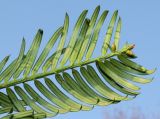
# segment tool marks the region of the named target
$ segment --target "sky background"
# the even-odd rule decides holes
[[[63,24],[65,13],[68,12],[70,19],[70,28],[69,35],[73,28],[73,26],[77,19],[80,13],[85,9],[89,10],[88,16],[90,16],[97,5],[101,5],[101,14],[106,8],[110,11],[109,15],[103,27],[102,33],[100,36],[99,40],[103,40],[108,21],[113,12],[118,9],[123,23],[122,27],[121,40],[121,44],[123,44],[127,41],[131,43],[137,44],[134,50],[138,57],[136,61],[148,68],[153,68],[157,67],[158,69],[154,75],[155,79],[152,83],[145,85],[141,85],[141,94],[135,99],[131,101],[123,102],[115,105],[111,105],[106,107],[96,107],[92,111],[86,112],[67,113],[67,114],[55,116],[54,119],[86,119],[90,118],[95,119],[105,119],[106,114],[115,112],[118,110],[124,110],[128,115],[131,110],[136,109],[140,110],[148,119],[152,119],[151,114],[157,115],[160,111],[160,69],[159,71],[160,63],[160,38],[159,40],[160,32],[160,6],[159,8],[160,2],[159,0],[108,0],[69,0],[25,0],[27,1],[17,0],[12,1],[6,0],[1,0],[0,3],[0,50],[1,54],[0,56],[0,60],[4,58],[7,55],[11,54],[11,59],[15,58],[18,54],[23,36],[26,38],[27,48],[29,47],[34,36],[38,29],[40,28],[44,30],[44,34],[42,44],[42,48],[57,28]],[[95,54],[100,54],[99,52],[95,52]]]

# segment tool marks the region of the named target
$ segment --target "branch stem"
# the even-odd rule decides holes
[[[75,64],[71,65],[58,68],[53,71],[45,72],[34,75],[28,76],[29,77],[24,77],[22,78],[9,81],[10,82],[0,84],[0,89],[6,88],[12,86],[14,86],[18,84],[23,83],[37,79],[40,79],[46,76],[48,76],[59,73],[63,71],[65,71],[69,69],[71,69],[82,66],[93,63],[94,62],[101,60],[102,62],[105,59],[111,58],[111,57],[119,55],[124,52],[125,52],[129,49],[130,49],[131,46],[126,47],[128,48],[123,48],[120,50],[113,53],[113,52],[109,54],[95,58],[80,62],[80,63]]]

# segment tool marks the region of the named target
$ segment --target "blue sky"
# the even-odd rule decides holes
[[[159,15],[160,7],[160,0],[123,0],[119,1],[109,0],[82,0],[78,1],[74,0],[49,0],[45,1],[35,0],[28,0],[24,1],[18,0],[11,1],[7,0],[1,0],[0,3],[0,53],[1,51],[0,59],[4,58],[7,55],[11,54],[11,58],[15,58],[18,54],[22,38],[23,36],[28,40],[26,40],[28,48],[37,30],[41,27],[44,31],[44,34],[42,43],[42,47],[45,44],[57,28],[63,24],[65,12],[68,12],[70,19],[70,33],[77,18],[80,13],[85,9],[89,9],[89,17],[97,5],[101,5],[101,12],[107,8],[110,12],[109,17],[116,10],[118,9],[123,23],[121,37],[121,44],[123,44],[127,41],[130,43],[136,44],[136,47],[134,51],[138,57],[137,61],[148,68],[152,68],[156,67],[158,68],[157,72],[153,75],[156,79],[151,83],[146,85],[142,85],[141,95],[140,95],[135,99],[131,101],[126,102],[122,102],[118,104],[105,107],[96,107],[93,111],[87,112],[70,113],[63,115],[59,115],[53,119],[86,119],[90,118],[95,119],[104,119],[104,112],[112,112],[116,109],[122,109],[128,112],[134,107],[138,107],[143,112],[147,115],[153,113],[157,113],[160,109],[160,73],[159,69],[160,63],[160,53],[158,53],[160,49],[160,41],[159,37],[160,33],[160,13]],[[104,26],[102,33],[107,27]],[[99,40],[103,39],[101,34]],[[100,52],[96,52],[97,55]]]

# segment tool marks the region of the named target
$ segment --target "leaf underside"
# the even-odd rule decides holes
[[[43,30],[39,29],[29,49],[25,54],[25,39],[23,39],[20,51],[18,57],[6,67],[9,56],[6,56],[0,63],[0,114],[2,119],[39,119],[56,116],[58,113],[63,114],[69,112],[87,111],[91,110],[96,106],[105,106],[118,103],[124,100],[129,100],[134,99],[139,93],[140,87],[137,86],[137,83],[144,84],[153,81],[149,78],[144,78],[144,75],[148,75],[154,73],[155,70],[149,70],[142,66],[132,61],[131,57],[127,53],[127,51],[131,51],[133,45],[125,44],[123,48],[119,50],[119,42],[122,23],[117,11],[114,12],[109,24],[104,40],[101,51],[101,56],[96,58],[91,58],[98,41],[100,31],[109,12],[107,10],[102,13],[99,18],[100,6],[97,6],[91,18],[92,19],[86,18],[88,10],[84,10],[79,17],[74,28],[70,39],[68,43],[66,41],[69,25],[69,17],[67,13],[66,14],[63,26],[59,27],[48,42],[39,57],[38,54],[38,50],[39,50],[43,34]],[[52,48],[57,41],[59,44],[55,52],[51,53]],[[111,45],[111,40],[113,36],[113,45]],[[29,81],[35,82],[33,84],[29,83]],[[52,74],[55,78],[50,77]],[[6,91],[1,92],[4,88]],[[107,50],[110,49],[110,52]]]

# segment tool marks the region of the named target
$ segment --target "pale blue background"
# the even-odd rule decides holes
[[[122,102],[116,105],[112,105],[107,107],[96,107],[93,111],[87,112],[70,113],[63,115],[59,115],[53,119],[90,119],[88,118],[97,119],[104,119],[105,112],[112,112],[115,108],[125,110],[127,114],[134,107],[138,108],[147,115],[148,119],[150,119],[149,115],[158,113],[160,109],[160,74],[159,70],[160,62],[160,37],[160,1],[158,0],[95,0],[33,0],[15,0],[11,1],[7,0],[0,0],[0,5],[0,54],[1,52],[0,59],[11,53],[11,58],[15,58],[18,54],[21,42],[23,36],[26,38],[27,46],[29,46],[38,28],[42,28],[44,31],[43,44],[45,44],[51,36],[54,31],[61,25],[62,25],[65,13],[67,11],[70,17],[71,24],[70,29],[70,33],[77,18],[81,11],[85,9],[89,9],[89,17],[97,5],[101,5],[101,10],[109,9],[110,11],[109,17],[113,12],[114,10],[118,9],[123,22],[122,32],[121,37],[121,45],[127,41],[136,44],[135,52],[139,58],[138,57],[138,62],[149,68],[157,67],[158,69],[155,75],[155,79],[152,83],[145,85],[141,86],[142,90],[141,89],[142,94],[135,99],[131,101],[126,102]],[[100,36],[100,40],[104,39]],[[97,54],[100,52],[96,52]]]

